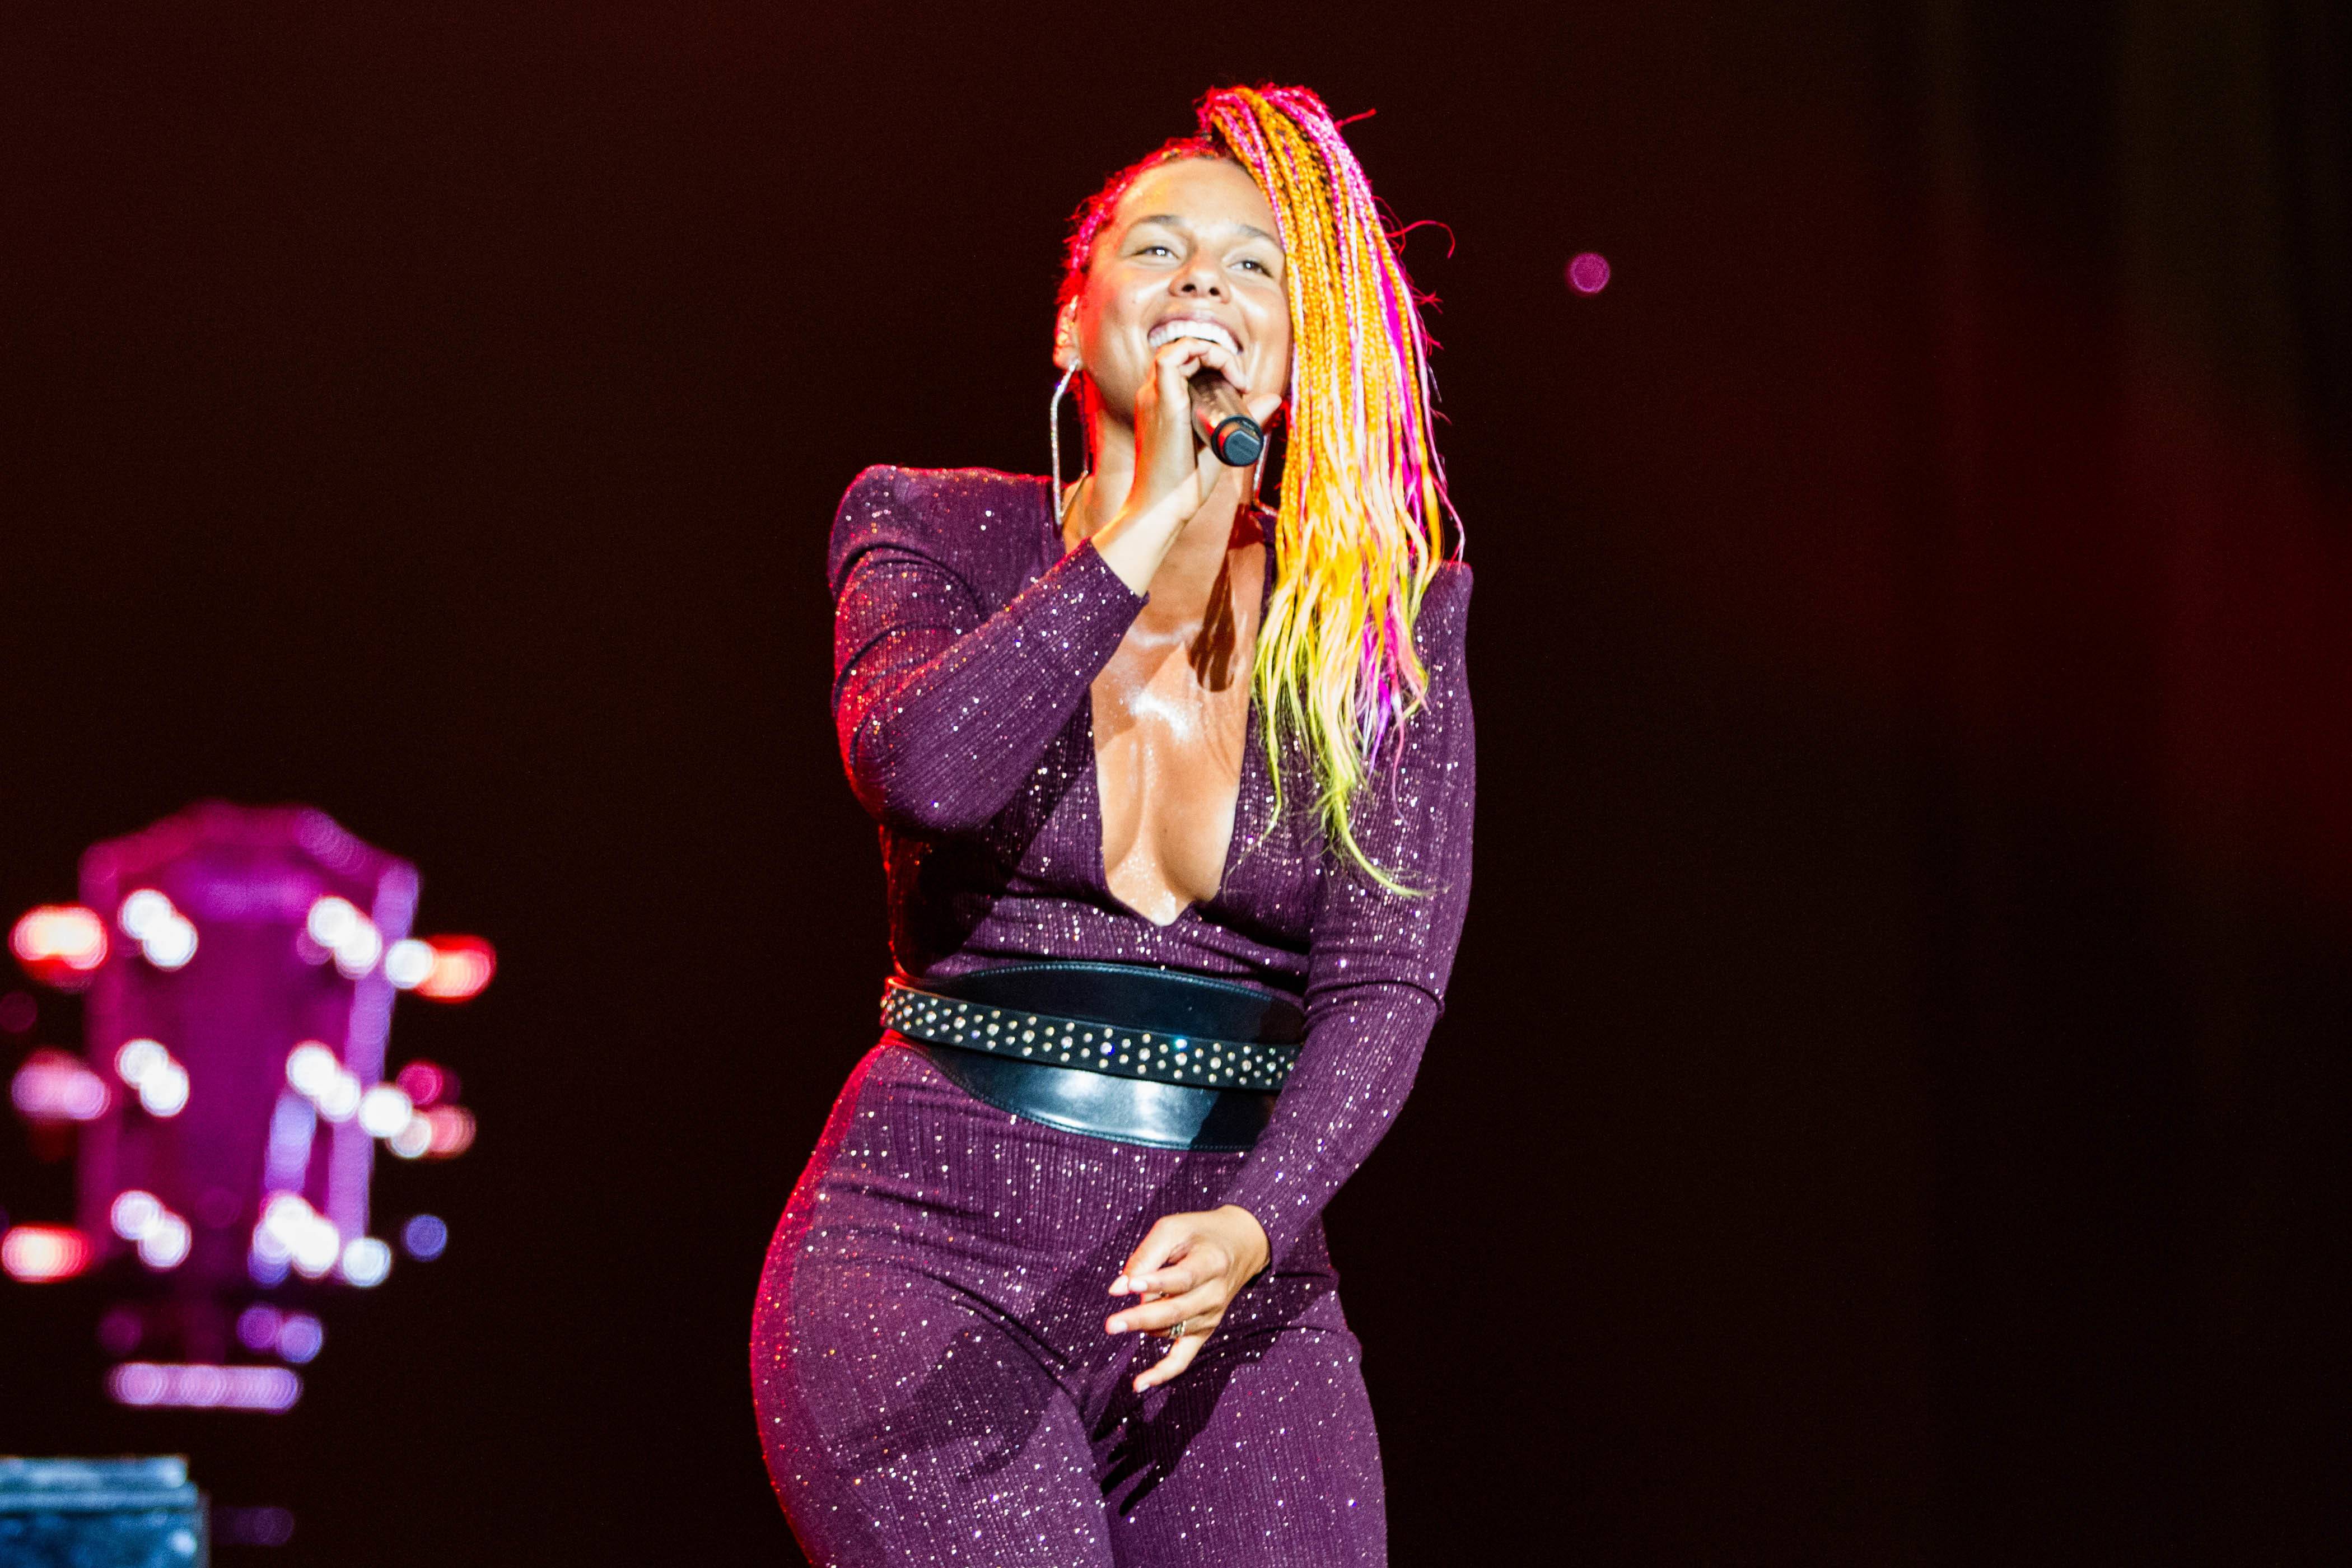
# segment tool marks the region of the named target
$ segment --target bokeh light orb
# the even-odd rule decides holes
[[[411,1257],[421,1261],[429,1261],[439,1258],[446,1249],[448,1237],[447,1226],[439,1217],[430,1214],[420,1214],[407,1221],[402,1231],[403,1245]]]
[[[1572,290],[1584,295],[1595,295],[1606,288],[1611,277],[1611,268],[1607,258],[1596,252],[1580,252],[1570,260],[1565,270],[1566,279]]]

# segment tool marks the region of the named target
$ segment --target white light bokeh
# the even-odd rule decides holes
[[[350,1120],[358,1110],[362,1096],[362,1089],[357,1078],[347,1070],[339,1069],[313,1098],[321,1116],[330,1121],[339,1123]]]
[[[340,1065],[333,1051],[324,1044],[315,1041],[306,1041],[296,1046],[289,1054],[287,1064],[287,1078],[289,1085],[314,1101],[338,1073]]]
[[[175,915],[175,909],[167,896],[155,889],[142,889],[132,892],[123,900],[118,912],[118,924],[126,934],[143,942],[150,935]]]
[[[110,1210],[110,1224],[116,1235],[128,1241],[139,1242],[152,1230],[167,1211],[153,1194],[139,1189],[127,1189],[116,1197]]]
[[[384,950],[380,933],[373,923],[362,918],[353,933],[334,948],[336,966],[345,977],[355,979],[364,975],[373,968]]]
[[[151,1038],[140,1037],[126,1042],[118,1051],[115,1058],[116,1071],[125,1083],[136,1089],[152,1070],[170,1063],[170,1054],[160,1042]]]
[[[412,1160],[420,1158],[431,1150],[433,1137],[433,1125],[423,1114],[413,1114],[406,1125],[387,1139],[386,1146],[396,1157]]]
[[[162,970],[175,971],[183,967],[192,959],[197,949],[198,940],[195,927],[184,918],[173,914],[159,923],[142,942],[142,952],[151,963]]]
[[[381,1239],[368,1237],[354,1237],[343,1249],[341,1271],[347,1281],[358,1288],[371,1288],[383,1282],[387,1276],[392,1263],[391,1247]]]
[[[415,938],[407,938],[393,943],[385,953],[383,964],[386,976],[397,989],[412,989],[432,974],[436,960],[435,951],[429,943]]]
[[[168,1060],[159,1068],[146,1074],[138,1084],[138,1093],[142,1108],[158,1118],[170,1118],[177,1115],[187,1104],[190,1092],[190,1079],[185,1068],[176,1062]]]
[[[347,900],[332,894],[318,899],[310,908],[306,921],[306,929],[312,941],[331,950],[339,948],[355,929],[361,918],[358,910]]]
[[[192,1231],[186,1221],[178,1215],[166,1211],[152,1227],[138,1241],[137,1247],[141,1260],[152,1269],[166,1270],[175,1268],[187,1258],[192,1247]]]
[[[397,1087],[387,1084],[379,1084],[366,1090],[361,1100],[357,1115],[362,1129],[373,1137],[388,1139],[404,1130],[414,1117],[414,1107],[409,1096]]]
[[[334,1268],[341,1251],[341,1237],[332,1223],[316,1215],[291,1238],[291,1260],[293,1268],[306,1278],[320,1279]]]

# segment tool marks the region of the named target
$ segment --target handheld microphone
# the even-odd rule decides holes
[[[1219,460],[1229,467],[1246,467],[1257,460],[1265,447],[1264,429],[1249,416],[1235,388],[1214,368],[1204,368],[1189,378],[1188,384],[1195,423],[1200,434]]]

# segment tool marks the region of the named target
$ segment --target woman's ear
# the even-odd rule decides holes
[[[1077,348],[1076,303],[1064,306],[1057,315],[1053,359],[1055,368],[1066,371],[1082,368],[1082,361]]]

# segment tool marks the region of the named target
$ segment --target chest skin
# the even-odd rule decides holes
[[[1234,829],[1249,713],[1249,673],[1262,608],[1266,551],[1255,539],[1227,549],[1223,571],[1201,604],[1165,603],[1155,591],[1090,689],[1105,877],[1113,896],[1157,925],[1171,925],[1190,904],[1213,900],[1220,888]]]

